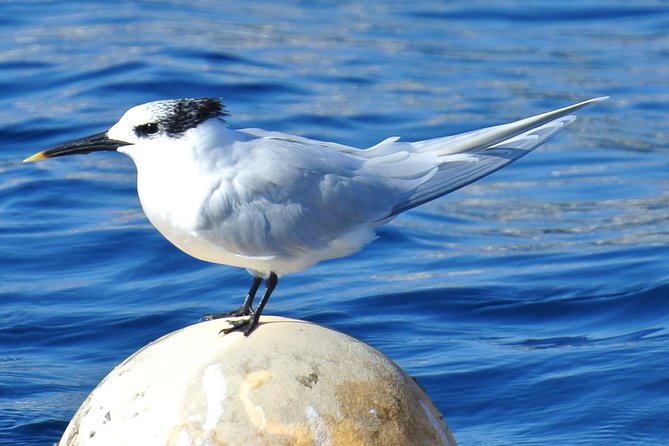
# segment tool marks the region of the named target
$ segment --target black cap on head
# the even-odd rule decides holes
[[[157,127],[147,128],[136,128],[136,132],[149,131],[147,134],[157,133],[159,132],[169,136],[177,136],[192,128],[194,128],[211,118],[217,117],[222,118],[228,114],[225,111],[222,103],[219,99],[211,98],[200,98],[198,99],[182,99],[159,101],[155,102],[155,108],[156,120],[153,124]]]

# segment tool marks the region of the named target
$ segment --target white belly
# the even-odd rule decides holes
[[[324,203],[307,195],[299,203],[289,199],[292,195],[270,180],[260,182],[248,177],[246,167],[216,162],[195,163],[187,158],[178,160],[170,159],[161,164],[155,163],[155,156],[152,163],[145,163],[138,171],[138,192],[141,204],[148,218],[164,237],[184,252],[200,260],[244,268],[266,274],[272,272],[281,275],[303,270],[321,261],[350,255],[375,238],[374,226],[326,212]],[[321,176],[313,176],[312,181],[317,188],[320,184]],[[303,191],[299,190],[294,193],[298,195]],[[321,212],[311,212],[315,208]]]

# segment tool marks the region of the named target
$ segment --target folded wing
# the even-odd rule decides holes
[[[379,172],[395,179],[398,185],[397,190],[405,190],[393,197],[395,201],[391,211],[384,219],[391,218],[400,213],[458,189],[494,172],[525,155],[535,149],[576,119],[569,114],[579,109],[608,98],[602,97],[586,101],[567,107],[507,124],[482,129],[457,135],[410,143],[400,142],[395,138],[388,139],[366,150],[355,154],[369,158],[368,165]],[[409,188],[402,188],[400,183],[405,183]]]

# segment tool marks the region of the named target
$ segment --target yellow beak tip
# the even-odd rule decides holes
[[[47,158],[44,154],[43,152],[39,152],[23,160],[23,163],[28,163],[45,159]]]

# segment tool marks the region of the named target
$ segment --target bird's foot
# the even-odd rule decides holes
[[[219,334],[227,334],[235,331],[239,331],[243,332],[244,336],[249,336],[259,323],[260,316],[268,300],[278,281],[278,276],[272,271],[266,279],[266,289],[256,309],[254,309],[252,305],[256,292],[263,279],[257,276],[254,276],[253,282],[243,303],[238,310],[231,312],[206,315],[201,318],[201,321],[210,321],[215,319],[240,317],[242,319],[236,320],[226,320],[230,327],[220,330]]]
[[[245,336],[249,336],[251,332],[255,329],[258,324],[259,317],[254,312],[247,318],[236,320],[232,320],[226,321],[230,326],[229,328],[225,328],[220,330],[219,334],[228,334],[237,331],[242,332]]]
[[[241,319],[234,319],[226,321],[231,327],[220,330],[219,334],[227,334],[236,331],[243,332],[245,336],[248,336],[255,328],[257,326],[259,317],[253,309],[242,306],[237,310],[229,312],[204,315],[200,319],[201,322],[210,321],[218,319],[239,317]]]
[[[249,306],[248,308],[242,305],[240,308],[234,311],[228,312],[211,314],[203,315],[200,319],[201,322],[214,320],[224,318],[238,317],[247,316],[252,316],[253,311]]]

